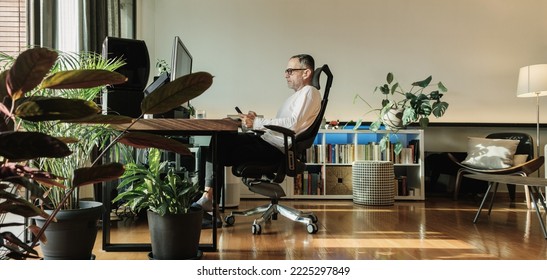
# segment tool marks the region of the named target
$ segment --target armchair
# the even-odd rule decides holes
[[[267,128],[283,134],[284,136],[285,154],[285,158],[283,162],[248,162],[232,167],[232,173],[237,177],[241,177],[244,184],[253,192],[264,196],[270,199],[270,203],[252,209],[241,211],[233,211],[230,215],[226,216],[225,221],[227,225],[233,225],[235,222],[235,216],[248,216],[261,214],[261,217],[255,219],[252,225],[252,234],[260,234],[262,230],[262,225],[269,220],[276,220],[278,213],[291,220],[305,224],[308,233],[312,234],[318,231],[317,223],[319,219],[311,212],[305,212],[280,204],[279,199],[286,196],[283,189],[279,184],[284,181],[286,176],[293,177],[304,172],[306,168],[304,158],[306,149],[312,146],[319,129],[323,123],[323,119],[328,101],[328,97],[333,77],[327,64],[315,70],[312,83],[317,89],[320,89],[320,79],[322,72],[327,76],[320,111],[312,125],[305,131],[297,135],[291,130],[283,127],[275,126],[266,126]]]
[[[483,169],[469,166],[464,164],[456,157],[449,153],[448,155],[451,160],[459,166],[459,169],[456,176],[456,180],[454,192],[454,200],[457,200],[463,175],[468,173],[475,174],[500,174],[509,175],[526,176],[538,170],[543,163],[543,158],[534,158],[534,148],[532,136],[524,133],[492,133],[485,137],[488,139],[508,139],[519,140],[515,154],[522,155],[526,155],[526,161],[506,168],[490,169]],[[511,184],[507,184],[511,201],[514,201],[515,197],[515,185]],[[528,190],[528,188],[525,188],[527,205],[529,209],[531,205]],[[497,183],[494,189],[497,190]]]

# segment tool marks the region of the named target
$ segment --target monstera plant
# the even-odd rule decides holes
[[[149,146],[191,155],[190,151],[183,145],[176,141],[150,134],[138,133],[134,138],[131,132],[110,130],[108,136],[110,140],[109,144],[99,147],[103,151],[88,166],[75,168],[67,184],[67,174],[62,176],[48,170],[45,165],[34,166],[28,163],[39,161],[43,158],[64,158],[81,151],[67,143],[77,142],[83,135],[73,135],[67,136],[49,135],[48,131],[56,131],[53,127],[70,123],[77,124],[81,127],[98,125],[107,128],[109,124],[137,122],[146,114],[164,113],[201,94],[212,84],[212,76],[208,73],[200,72],[182,77],[158,89],[143,100],[141,107],[142,113],[140,117],[135,119],[123,116],[102,115],[100,108],[94,100],[66,95],[47,95],[52,91],[70,91],[76,89],[101,87],[125,82],[127,78],[120,74],[108,69],[88,69],[82,66],[78,69],[59,70],[59,52],[45,48],[32,48],[21,53],[0,75],[0,112],[3,117],[0,135],[0,216],[9,213],[28,218],[38,216],[45,218],[45,222],[41,227],[33,226],[28,227],[35,236],[31,244],[25,243],[11,232],[3,231],[4,227],[22,225],[18,223],[0,224],[0,247],[8,258],[21,259],[39,256],[35,248],[40,240],[45,241],[44,232],[51,223],[56,221],[56,215],[63,209],[69,207],[77,208],[79,203],[68,203],[79,187],[119,178],[124,172],[124,166],[120,163],[99,164],[101,156],[118,143],[138,147]],[[54,204],[48,194],[53,187],[62,189]],[[30,200],[21,195],[23,191],[28,193]]]
[[[375,107],[368,103],[365,98],[358,94],[355,96],[354,100],[359,99],[363,101],[372,109],[367,112],[375,112],[377,117],[371,124],[369,129],[376,132],[383,125],[385,128],[395,132],[414,123],[418,123],[421,128],[426,128],[429,124],[429,120],[432,115],[438,118],[443,116],[450,105],[441,99],[448,90],[441,81],[432,85],[432,76],[428,76],[426,79],[417,81],[412,83],[409,89],[405,89],[394,77],[393,73],[389,72],[386,77],[386,82],[376,87],[373,93],[381,93],[383,96],[380,107]],[[387,132],[381,140],[380,146],[385,149],[391,135]],[[395,143],[395,153],[399,153],[402,148],[402,143]],[[361,125],[362,119],[355,126],[356,130]]]

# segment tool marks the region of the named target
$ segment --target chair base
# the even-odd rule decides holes
[[[540,208],[542,206],[544,211],[547,211],[547,207],[544,196],[539,190],[537,186],[524,185],[527,192],[529,194],[535,209],[542,231],[544,238],[547,239],[547,229],[545,224],[543,220]],[[490,202],[488,210],[488,216],[490,216],[494,200],[494,197],[497,192],[499,183],[497,182],[489,182],[488,188],[482,200],[473,220],[473,223],[477,223],[480,215],[493,186],[493,191],[491,195]]]
[[[230,215],[225,217],[226,224],[232,226],[235,222],[235,216],[252,216],[262,214],[261,217],[254,220],[251,228],[253,234],[260,234],[262,231],[262,226],[268,221],[277,219],[278,214],[279,214],[293,221],[305,224],[308,233],[312,234],[317,232],[318,228],[316,224],[318,220],[316,216],[311,212],[305,212],[283,205],[278,204],[277,201],[273,201],[269,204],[267,204],[243,211],[232,211]]]

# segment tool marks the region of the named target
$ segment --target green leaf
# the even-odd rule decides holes
[[[59,71],[46,78],[41,85],[41,88],[62,89],[91,88],[101,86],[125,83],[127,81],[127,77],[119,73],[112,71],[100,69],[81,69],[77,70]]]
[[[419,122],[420,126],[420,127],[424,128],[428,127],[429,122],[429,118],[425,117],[422,117]]]
[[[420,81],[419,81],[412,83],[412,86],[417,86],[423,88],[427,87],[430,83],[432,79],[432,76],[430,76],[424,80]]]
[[[92,101],[88,101],[80,99],[69,99],[57,97],[51,97],[49,98],[31,98],[19,105],[16,109],[15,114],[19,117],[25,120],[37,122],[37,121],[60,120],[66,120],[77,119],[97,114],[102,110]]]
[[[21,97],[27,92],[37,87],[38,86],[54,64],[58,56],[57,52],[44,48],[32,48],[34,49],[29,49],[21,53],[16,59],[7,76],[6,83],[8,88],[8,92],[11,92],[13,100],[15,100]]]
[[[372,122],[369,128],[369,130],[373,131],[377,131],[381,126],[382,122],[381,120],[377,120],[373,122]]]
[[[175,80],[164,85],[145,97],[141,103],[141,110],[143,114],[159,114],[164,113],[178,107],[182,104],[200,95],[208,89],[212,84],[212,80],[213,78],[211,74],[204,72],[198,72],[180,77]]]
[[[446,102],[435,102],[434,104],[433,102],[433,107],[432,112],[435,117],[442,117],[448,108],[449,104]]]
[[[394,94],[399,86],[399,83],[395,83],[391,88],[391,94]]]
[[[403,119],[403,125],[405,126],[414,122],[417,120],[417,116],[416,111],[412,108],[406,107],[403,113],[402,121]]]
[[[68,156],[72,153],[66,144],[56,138],[40,132],[4,132],[0,134],[0,155],[5,157],[13,161],[20,161],[34,159],[40,157],[48,157],[59,158]]]
[[[161,136],[149,133],[139,132],[130,132],[123,135],[118,141],[123,144],[131,146],[137,148],[156,148],[171,151],[179,154],[185,156],[193,156],[191,152],[187,146],[175,140]]]
[[[393,73],[389,72],[387,75],[386,80],[388,84],[391,84],[394,78],[394,77]]]
[[[84,168],[79,168],[74,171],[74,177],[72,186],[76,187],[107,181],[113,180],[118,178],[124,174],[124,168],[122,164],[118,163],[110,163],[103,165],[95,166]]]
[[[446,92],[448,91],[447,89],[442,82],[439,82],[438,85],[439,90],[442,92]]]

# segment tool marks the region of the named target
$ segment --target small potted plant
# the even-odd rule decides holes
[[[193,182],[189,173],[182,170],[178,171],[172,166],[168,166],[168,161],[160,162],[161,154],[159,149],[151,148],[148,152],[148,161],[146,165],[134,163],[127,164],[121,182],[118,186],[119,193],[112,202],[120,202],[136,213],[146,209],[151,238],[152,250],[150,258],[155,259],[190,259],[199,257],[199,243],[203,213],[201,209],[191,208],[192,203],[203,194],[198,182]]]
[[[411,124],[418,123],[421,128],[426,128],[429,124],[429,119],[432,114],[437,118],[443,116],[448,108],[449,104],[441,100],[447,89],[441,81],[435,85],[431,85],[432,79],[432,75],[423,80],[412,83],[410,90],[405,90],[395,79],[393,73],[387,73],[386,83],[375,88],[374,93],[379,92],[385,97],[382,100],[380,108],[375,108],[368,103],[363,97],[357,94],[354,100],[359,99],[363,101],[373,109],[368,112],[377,112],[377,119],[371,123],[369,129],[373,131],[380,129],[382,125],[394,132]],[[390,134],[386,134],[381,141],[380,145],[384,150],[389,140]],[[396,143],[395,150],[397,154],[401,151],[402,147],[401,143]],[[360,125],[362,121],[361,120],[355,125],[356,130]],[[430,91],[426,90],[432,86],[434,88]]]

